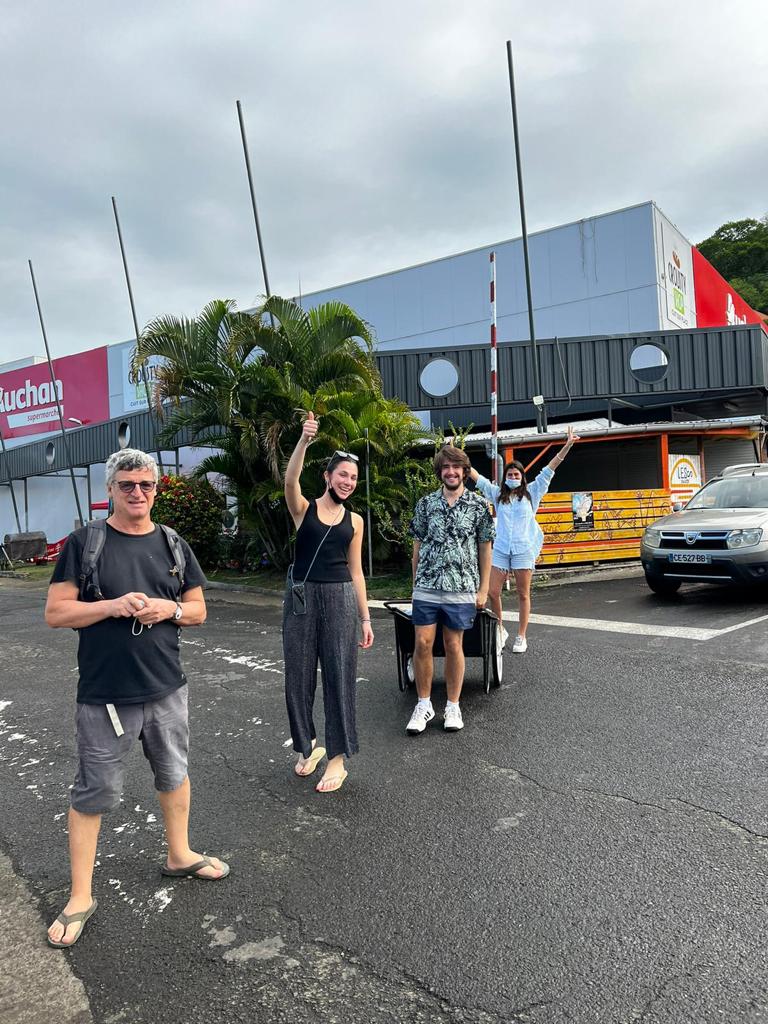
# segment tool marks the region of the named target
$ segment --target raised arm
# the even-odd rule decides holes
[[[575,434],[571,425],[568,425],[567,439],[565,444],[549,463],[548,466],[553,472],[561,465],[574,443],[580,439],[579,435]]]
[[[303,425],[302,434],[290,458],[286,469],[284,490],[287,506],[296,526],[300,525],[309,503],[302,495],[300,485],[300,476],[303,468],[306,449],[316,436],[319,424],[315,419],[314,413],[310,411]]]

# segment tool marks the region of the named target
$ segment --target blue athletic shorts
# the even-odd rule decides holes
[[[477,612],[475,603],[439,603],[413,599],[412,604],[412,622],[414,626],[424,626],[436,624],[443,625],[450,629],[464,631],[472,628]]]

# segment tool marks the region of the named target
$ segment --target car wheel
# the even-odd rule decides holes
[[[663,597],[670,597],[675,595],[679,590],[681,586],[681,581],[676,579],[672,579],[662,576],[654,575],[647,573],[645,575],[647,586],[656,594]]]

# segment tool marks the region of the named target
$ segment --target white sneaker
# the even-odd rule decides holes
[[[498,625],[500,640],[500,646],[502,650],[504,648],[508,640],[509,634],[501,623]]]
[[[435,716],[434,710],[431,706],[427,707],[417,704],[413,712],[406,728],[407,734],[416,735],[421,733],[425,730],[426,726]]]
[[[518,635],[515,639],[512,649],[513,653],[522,653],[526,652],[527,648],[527,641],[525,637]]]
[[[458,731],[463,729],[464,725],[461,711],[459,706],[456,705],[446,706],[444,717],[444,730],[449,731]]]

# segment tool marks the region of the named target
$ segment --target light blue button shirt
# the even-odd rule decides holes
[[[481,475],[477,478],[476,487],[493,505],[496,511],[496,536],[493,551],[503,555],[511,554],[516,555],[532,552],[535,560],[541,550],[544,538],[543,531],[536,520],[536,513],[543,497],[547,491],[554,476],[554,471],[546,465],[533,481],[527,485],[531,501],[524,498],[520,500],[513,495],[509,502],[499,503],[501,488]]]

